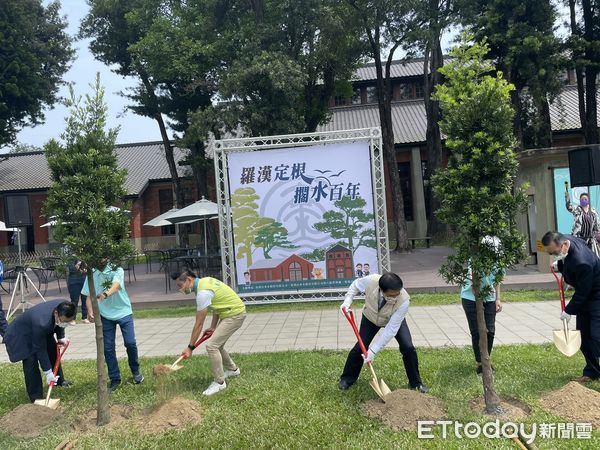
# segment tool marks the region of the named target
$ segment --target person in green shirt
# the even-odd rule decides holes
[[[206,348],[214,380],[202,394],[208,396],[212,395],[226,388],[226,378],[240,375],[240,369],[234,362],[224,347],[229,338],[241,327],[245,319],[245,305],[235,291],[221,281],[211,277],[198,278],[194,272],[187,270],[181,273],[172,273],[172,279],[175,280],[180,292],[187,295],[192,293],[196,295],[197,312],[189,343],[182,353],[185,358],[190,357],[194,349],[194,345],[202,333],[206,317],[209,309],[213,312],[211,326],[205,331],[212,331],[212,336],[207,340]]]

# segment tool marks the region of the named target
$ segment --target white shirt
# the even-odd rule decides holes
[[[394,312],[389,321],[376,341],[369,346],[369,350],[376,353],[386,346],[391,339],[395,337],[407,313],[410,302],[410,299],[405,302]],[[345,297],[344,303],[348,309],[350,307],[354,297],[360,293],[364,293],[370,280],[366,277],[356,279],[351,285]],[[380,290],[380,297],[384,297]]]
[[[215,295],[213,291],[209,290],[201,290],[197,293],[196,297],[197,311],[200,311],[209,307]]]

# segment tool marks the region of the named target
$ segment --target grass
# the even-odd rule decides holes
[[[339,307],[341,300],[338,302],[317,302],[247,305],[248,312],[257,313],[283,311],[314,310],[329,309]],[[195,306],[191,305],[189,306],[179,306],[145,309],[136,309],[135,314],[136,319],[148,318],[177,317],[190,316],[195,314]],[[411,306],[435,306],[452,304],[456,304],[460,302],[459,293],[417,293],[411,295]],[[534,290],[530,291],[506,291],[502,292],[502,300],[505,302],[529,302],[551,300],[557,300],[557,293],[552,290]],[[364,302],[358,301],[353,304],[361,306]]]
[[[446,449],[515,448],[509,440],[442,439],[439,432],[434,440],[419,440],[413,432],[395,432],[377,420],[366,418],[361,412],[361,404],[375,396],[368,384],[368,373],[364,372],[356,385],[347,392],[339,391],[336,384],[346,355],[340,352],[316,351],[233,355],[242,371],[241,377],[230,380],[228,389],[210,398],[200,395],[211,379],[206,357],[195,357],[185,363],[185,367],[169,377],[168,391],[200,403],[203,421],[185,430],[145,436],[133,427],[106,429],[79,435],[69,430],[69,423],[95,406],[95,361],[65,362],[65,374],[76,383],[72,388],[57,391],[63,408],[63,419],[42,436],[31,440],[18,440],[0,433],[2,449],[52,449],[64,439],[77,439],[77,449],[207,449],[211,448],[246,449],[280,448],[285,449],[347,448],[354,449],[411,448],[442,448]],[[496,385],[498,393],[518,398],[532,407],[532,416],[524,420],[527,424],[568,422],[541,410],[538,400],[544,392],[561,388],[580,371],[584,361],[580,354],[572,358],[563,357],[550,345],[500,346],[494,350],[494,364],[497,368]],[[474,363],[471,350],[465,349],[420,349],[419,354],[422,377],[431,389],[431,393],[443,401],[447,419],[485,423],[485,419],[470,409],[469,400],[482,395],[481,381],[474,373]],[[142,370],[149,376],[140,386],[126,383],[111,397],[112,402],[132,405],[138,411],[158,403],[160,389],[150,370],[158,362],[172,362],[167,358],[142,358]],[[4,415],[20,404],[27,402],[20,365],[0,365],[0,415]],[[398,352],[385,349],[376,360],[378,372],[392,389],[406,386],[406,378]],[[600,433],[595,432],[591,441],[536,439],[536,445],[541,449],[599,448]],[[125,361],[120,362],[124,377],[129,375]],[[599,390],[600,383],[591,386]]]

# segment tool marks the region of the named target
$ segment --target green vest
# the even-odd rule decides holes
[[[211,302],[210,309],[222,319],[239,315],[245,312],[245,305],[243,302],[233,289],[219,280],[211,277],[205,277],[201,278],[197,278],[195,282],[195,291],[196,293],[202,290],[210,290],[215,294]]]

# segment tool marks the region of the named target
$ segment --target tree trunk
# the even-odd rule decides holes
[[[584,38],[586,42],[585,58],[588,62],[585,69],[585,87],[586,109],[586,117],[584,133],[586,144],[598,144],[599,140],[597,114],[597,84],[596,80],[598,73],[598,68],[592,65],[600,58],[599,50],[595,49],[593,44],[597,45],[600,40],[600,36],[595,35],[596,19],[594,16],[594,11],[590,0],[582,0],[581,5],[582,5],[584,25]]]
[[[104,348],[103,329],[93,278],[93,272],[91,268],[87,268],[87,278],[93,313],[95,326],[96,348],[97,356],[96,360],[97,374],[97,417],[96,426],[103,426],[110,423],[111,417],[108,399],[107,372],[104,354]]]
[[[441,75],[437,69],[443,67],[443,56],[441,46],[439,30],[436,30],[426,52],[424,67],[424,100],[426,108],[427,121],[426,142],[427,145],[428,163],[427,171],[430,179],[442,165],[442,149],[441,134],[439,126],[440,116],[440,110],[439,101],[431,99],[436,88],[441,82]],[[428,235],[435,237],[444,231],[444,225],[436,218],[435,211],[440,207],[440,200],[431,192],[429,196],[428,205],[430,216],[428,222]],[[429,60],[432,62],[429,69]]]
[[[583,72],[578,60],[580,56],[574,49],[572,49],[573,55],[573,59],[575,62],[575,68],[578,97],[578,104],[580,121],[582,130],[586,130],[586,117],[585,94]],[[577,23],[575,7],[575,0],[569,0],[570,20],[571,32],[573,36],[580,36],[580,33],[577,27]]]
[[[484,312],[483,299],[479,298],[479,287],[481,282],[474,272],[473,274],[472,285],[476,300],[477,325],[479,334],[479,348],[481,356],[483,389],[484,389],[485,410],[486,414],[497,415],[501,413],[500,403],[500,399],[495,390],[494,381],[491,366],[491,360],[488,351],[488,346],[487,329]]]
[[[550,148],[553,144],[549,103],[546,94],[544,93],[540,95],[539,94],[533,99],[536,103],[536,109],[538,114],[539,126],[537,133],[537,137],[538,147],[545,148]]]
[[[522,89],[518,87],[511,92],[511,102],[515,110],[515,116],[513,122],[513,129],[517,142],[518,150],[522,150],[525,148],[524,144],[523,127],[523,123],[522,119],[523,115],[523,110],[521,98],[521,93]]]

